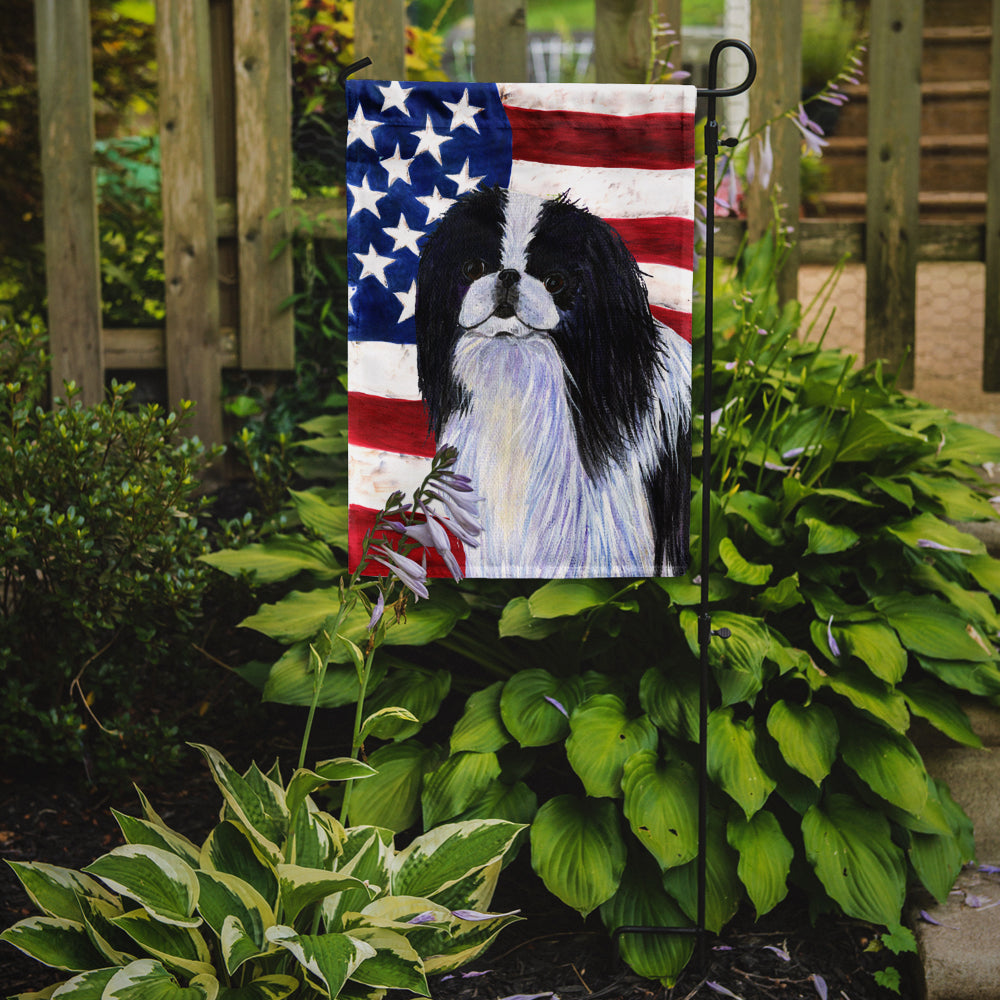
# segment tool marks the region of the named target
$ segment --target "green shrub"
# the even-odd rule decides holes
[[[63,763],[81,758],[94,769],[117,769],[150,754],[175,753],[176,736],[166,716],[158,715],[157,694],[191,662],[186,640],[197,623],[207,573],[196,558],[207,549],[205,530],[197,522],[204,503],[193,499],[207,456],[204,446],[184,433],[187,404],[178,416],[153,406],[129,408],[130,386],[113,385],[104,403],[83,407],[72,384],[51,409],[43,409],[45,359],[40,350],[41,326],[0,323],[0,585],[0,670],[3,674],[0,736],[5,758]]]

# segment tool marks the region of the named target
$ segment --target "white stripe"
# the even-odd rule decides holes
[[[350,391],[404,400],[417,400],[422,398],[418,388],[416,349],[415,344],[399,344],[373,340],[358,341],[348,341],[348,386]]]
[[[639,266],[644,275],[649,301],[653,304],[684,312],[692,312],[692,272],[686,269],[667,265],[640,262]]]
[[[660,85],[630,85],[616,86],[560,83],[550,84],[505,83],[497,86],[502,103],[521,108],[539,110],[554,110],[623,115],[659,113],[681,113],[694,114],[697,92],[694,86]]]
[[[395,490],[403,490],[409,499],[430,472],[432,462],[430,458],[417,457],[388,452],[356,445],[348,445],[348,504],[381,510],[389,497]]]
[[[544,197],[554,197],[568,191],[571,198],[596,215],[614,218],[633,218],[651,216],[674,216],[690,220],[694,218],[694,169],[662,170],[646,170],[611,167],[582,167],[515,160],[512,164],[510,189]]]

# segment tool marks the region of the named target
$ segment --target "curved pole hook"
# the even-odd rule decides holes
[[[708,88],[698,90],[698,95],[711,98],[734,96],[747,91],[754,81],[757,73],[757,66],[755,54],[749,44],[739,39],[723,39],[714,46],[709,58],[709,84]],[[722,52],[728,48],[736,48],[743,52],[747,60],[748,66],[747,76],[742,83],[734,87],[717,89],[718,62]]]
[[[368,57],[363,58],[342,68],[338,74],[337,78],[337,82],[341,89],[346,90],[346,81],[348,77],[372,64],[372,60]]]

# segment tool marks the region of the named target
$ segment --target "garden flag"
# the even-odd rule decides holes
[[[691,404],[690,398],[694,191],[694,88],[656,85],[406,83],[351,80],[347,86],[348,109],[349,451],[350,556],[352,569],[360,559],[363,537],[392,491],[419,487],[439,446],[457,448],[454,471],[470,478],[483,528],[476,545],[453,538],[452,551],[467,576],[528,578],[666,576],[685,573],[688,563]],[[437,552],[427,550],[429,575],[447,572]]]

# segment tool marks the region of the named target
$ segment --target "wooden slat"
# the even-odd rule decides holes
[[[799,0],[759,0],[751,6],[751,39],[760,71],[749,93],[751,134],[776,117],[771,129],[774,166],[767,189],[762,187],[758,178],[748,191],[746,201],[751,239],[758,239],[767,231],[774,218],[774,202],[782,206],[780,216],[782,227],[793,229],[792,238],[797,238],[800,185],[799,164],[802,138],[793,123],[779,116],[799,103],[801,88],[802,4]],[[779,296],[783,302],[797,297],[799,251],[797,241],[788,252],[784,266],[777,276]]]
[[[166,364],[165,333],[164,328],[110,328],[102,331],[102,338],[106,369],[110,371],[119,370],[162,370]],[[239,365],[236,332],[234,328],[221,327],[220,332],[220,358],[224,367],[235,367]]]
[[[525,12],[525,0],[474,0],[475,42],[474,76],[477,81],[521,82],[527,79],[527,42]]]
[[[293,369],[295,364],[293,314],[284,304],[294,290],[288,212],[290,206],[292,165],[291,143],[290,8],[287,0],[245,0],[234,5],[233,30],[236,91],[237,211],[240,304],[239,321],[240,365],[245,369]]]
[[[157,52],[159,83],[162,192],[164,223],[164,265],[166,280],[166,354],[169,404],[188,398],[197,404],[191,431],[206,442],[220,443],[223,435],[220,384],[218,262],[215,204],[214,152],[208,7],[206,0],[160,0],[157,6]]]
[[[916,311],[916,282],[921,101],[920,78],[921,68],[923,4],[907,0],[872,0],[870,15],[869,88],[869,146],[867,164],[866,262],[867,270],[865,360],[885,359],[892,370],[900,370],[900,388],[913,388]]]
[[[354,74],[357,78],[401,80],[406,78],[405,61],[405,29],[406,25],[405,0],[363,0],[355,5],[355,51],[357,60],[366,56],[372,60],[372,65]]]
[[[991,93],[989,115],[989,139],[985,260],[986,264],[985,319],[983,365],[983,389],[990,392],[1000,391],[1000,0],[994,0],[992,15],[991,72]]]
[[[647,81],[649,57],[649,30],[650,0],[595,0],[594,59],[597,83],[642,83]]]
[[[91,43],[88,0],[35,0],[42,167],[44,186],[44,220],[48,305],[49,345],[52,356],[51,382],[54,395],[63,395],[63,381],[75,381],[81,390],[80,399],[86,404],[98,403],[103,397],[103,363],[100,333],[101,316],[100,275],[95,178]]]

